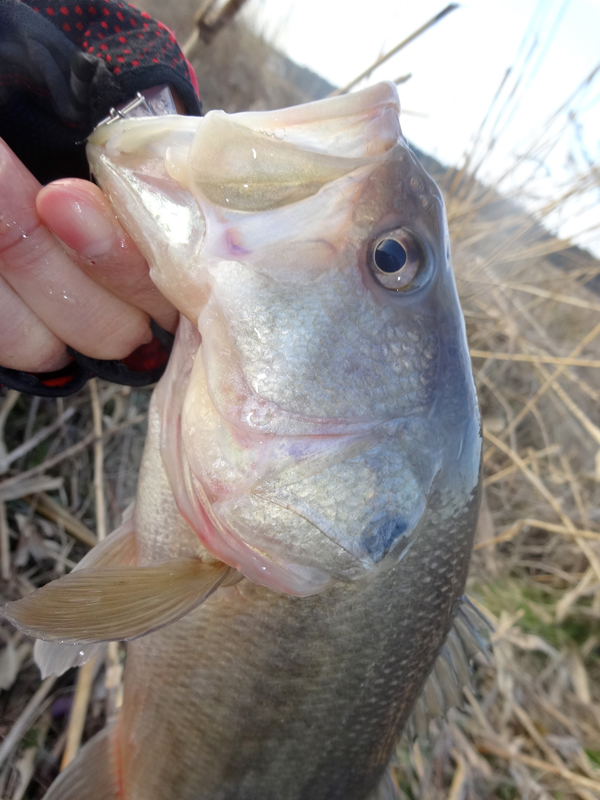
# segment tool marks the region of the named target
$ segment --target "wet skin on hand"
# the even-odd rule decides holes
[[[151,283],[146,262],[118,222],[99,188],[90,182],[77,179],[63,179],[43,187],[0,139],[0,341],[0,364],[5,367],[34,372],[53,371],[68,363],[66,344],[93,358],[122,359],[152,337],[148,323],[150,316],[167,330],[174,331],[178,314]]]

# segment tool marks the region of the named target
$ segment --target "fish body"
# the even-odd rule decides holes
[[[440,192],[412,154],[400,131],[398,98],[393,84],[381,84],[353,95],[275,112],[124,121],[94,134],[88,151],[91,166],[120,218],[150,262],[153,280],[182,312],[171,362],[152,398],[134,517],[83,568],[57,583],[56,605],[69,602],[90,583],[107,598],[102,614],[62,627],[11,612],[18,625],[48,640],[84,644],[110,638],[129,638],[122,707],[114,725],[87,746],[49,792],[48,798],[95,797],[140,800],[366,800],[378,789],[396,742],[452,628],[465,583],[479,503],[480,431],[464,327],[451,267],[445,213]],[[36,652],[46,663],[69,645],[45,645]],[[183,601],[176,591],[185,584],[191,597]],[[214,578],[199,582],[198,565]]]

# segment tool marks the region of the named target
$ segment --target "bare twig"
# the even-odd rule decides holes
[[[9,390],[6,395],[0,407],[0,460],[6,457],[7,452],[4,437],[4,431],[7,419],[10,413],[20,396],[19,392],[15,390]]]
[[[56,676],[50,676],[44,680],[21,713],[0,747],[0,768],[5,763],[19,743],[23,736],[32,724],[39,712],[42,704],[46,699],[57,679]]]
[[[95,439],[95,434],[92,432],[79,442],[40,464],[20,474],[6,479],[0,483],[0,494],[10,488],[17,486],[23,481],[28,480],[32,477],[37,475],[78,454],[86,449]],[[103,432],[103,441],[124,429],[143,422],[146,418],[147,414],[143,413],[114,427]]]
[[[195,27],[193,32],[183,45],[182,50],[186,57],[189,57],[200,38],[208,45],[219,31],[232,20],[247,0],[229,0],[220,8],[215,10],[215,0],[204,0],[195,16]]]
[[[451,3],[415,31],[386,53],[378,58],[373,64],[342,88],[336,90],[330,94],[331,97],[347,93],[352,88],[370,75],[376,69],[436,24],[451,12],[459,7],[459,3]]]
[[[75,694],[70,716],[66,743],[61,763],[61,770],[65,769],[74,758],[78,751],[84,726],[94,674],[97,656],[95,656],[79,668]]]
[[[61,764],[61,770],[65,768],[75,757],[79,748],[86,718],[97,657],[97,655],[79,669],[74,703],[68,727],[67,741]],[[93,419],[95,441],[94,446],[94,480],[96,507],[97,540],[102,541],[106,536],[106,523],[104,497],[104,482],[103,478],[104,456],[102,437],[102,410],[99,397],[97,379],[93,378],[89,382]]]
[[[24,500],[35,508],[39,514],[54,522],[61,524],[66,531],[83,543],[92,548],[98,541],[96,536],[93,532],[77,519],[66,509],[61,506],[48,495],[44,492],[40,494],[32,497],[25,497]]]
[[[448,796],[448,800],[459,800],[463,794],[463,789],[467,772],[465,761],[463,757],[457,751],[453,751],[453,757],[457,766],[453,778]]]
[[[9,453],[0,461],[0,474],[6,471],[11,463],[32,450],[40,443],[61,427],[67,421],[72,417],[76,410],[74,406],[69,406],[59,417],[55,422],[42,429]]]
[[[102,412],[98,392],[97,381],[94,377],[89,383],[91,397],[93,416],[93,422],[95,439],[94,446],[94,481],[96,508],[96,524],[98,541],[102,541],[106,536],[107,532],[106,527],[106,518],[104,492],[104,480],[103,476],[104,460],[104,452],[102,436]]]
[[[511,541],[521,532],[523,528],[528,526],[553,533],[557,533],[574,539],[578,538],[600,541],[600,533],[595,531],[572,528],[531,518],[525,518],[512,523],[506,530],[494,537],[485,541],[476,543],[474,546],[475,551],[501,543]]]
[[[27,748],[15,766],[18,771],[19,781],[17,788],[9,800],[22,800],[26,793],[36,768],[36,762],[43,747],[49,729],[52,721],[51,714],[46,710],[36,724],[37,738],[36,746]]]
[[[592,301],[588,301],[577,297],[566,295],[562,293],[554,292],[535,286],[525,284],[508,282],[500,285],[513,289],[535,295],[562,303],[585,309],[600,311],[600,303]]]
[[[529,400],[521,411],[516,415],[502,435],[504,438],[509,429],[514,429],[538,401],[544,392],[553,385],[553,384],[567,368],[568,364],[563,363],[549,376],[536,393],[534,397]],[[598,323],[578,344],[572,351],[569,357],[575,357],[600,334],[600,323]]]
[[[483,742],[478,745],[479,752],[494,755],[507,761],[516,760],[531,767],[560,776],[568,782],[574,784],[585,787],[597,792],[600,792],[600,782],[580,775],[565,768],[562,768],[543,760],[535,758],[516,752],[512,752],[502,748],[498,747],[490,742]]]
[[[545,355],[533,355],[521,353],[503,353],[470,349],[470,355],[474,358],[488,358],[498,360],[521,362],[540,364],[555,364],[569,366],[575,366],[593,368],[600,368],[600,360],[587,359],[564,357]]]
[[[0,572],[2,579],[8,581],[11,573],[10,564],[10,556],[9,533],[6,515],[6,508],[4,502],[0,501]]]

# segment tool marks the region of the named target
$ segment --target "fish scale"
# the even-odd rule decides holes
[[[44,675],[86,662],[104,640],[128,639],[122,707],[115,721],[88,743],[50,789],[45,800],[295,800],[372,800],[394,796],[387,768],[400,733],[426,734],[429,716],[442,713],[460,697],[471,653],[482,642],[473,613],[462,598],[479,507],[481,442],[479,417],[464,328],[449,256],[447,224],[441,194],[411,152],[399,128],[399,101],[393,84],[380,84],[352,95],[274,112],[122,120],[96,129],[87,150],[92,169],[118,216],[148,260],[152,279],[182,313],[171,358],[150,402],[148,432],[133,515],[67,575],[3,609],[21,629],[41,638],[34,651]]]
[[[247,583],[227,590],[228,597],[216,595],[178,623],[129,645],[121,726],[128,731],[156,731],[158,735],[146,738],[138,759],[125,765],[131,781],[125,784],[126,797],[160,800],[167,796],[184,800],[248,800],[260,797],[269,800],[353,800],[366,797],[381,778],[400,729],[450,627],[455,593],[464,583],[472,535],[464,530],[473,524],[477,511],[477,496],[455,521],[450,535],[436,545],[421,536],[405,559],[379,583],[359,592],[342,589],[312,598],[274,598],[268,590]],[[148,772],[152,764],[161,761],[164,748],[177,753],[177,759],[152,793]],[[174,686],[165,652],[180,666]],[[426,576],[431,576],[435,588],[425,594],[418,591]],[[190,729],[202,731],[202,740],[188,738]],[[150,540],[165,533],[146,529]],[[432,505],[431,523],[442,509]],[[174,788],[164,795],[164,785]]]

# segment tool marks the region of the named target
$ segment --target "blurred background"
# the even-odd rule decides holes
[[[473,687],[445,722],[434,722],[430,741],[399,743],[395,773],[399,796],[413,800],[600,798],[600,263],[600,49],[600,5],[594,0],[476,0],[462,6],[383,0],[349,6],[325,1],[257,0],[236,1],[145,0],[135,3],[173,29],[196,71],[205,110],[270,109],[321,98],[358,80],[355,89],[384,78],[398,82],[404,132],[445,193],[454,259],[484,423],[484,501],[467,591],[495,623],[491,662],[478,655],[473,666]],[[150,391],[98,383],[63,401],[23,397],[12,391],[0,395],[0,545],[2,598],[14,599],[68,570],[88,551],[103,516],[110,532],[134,497]],[[114,645],[83,682],[75,670],[40,684],[29,640],[6,624],[0,626],[0,795],[7,800],[40,799],[65,755],[100,728],[119,705],[125,648]],[[372,70],[373,64],[407,40],[397,53]]]

